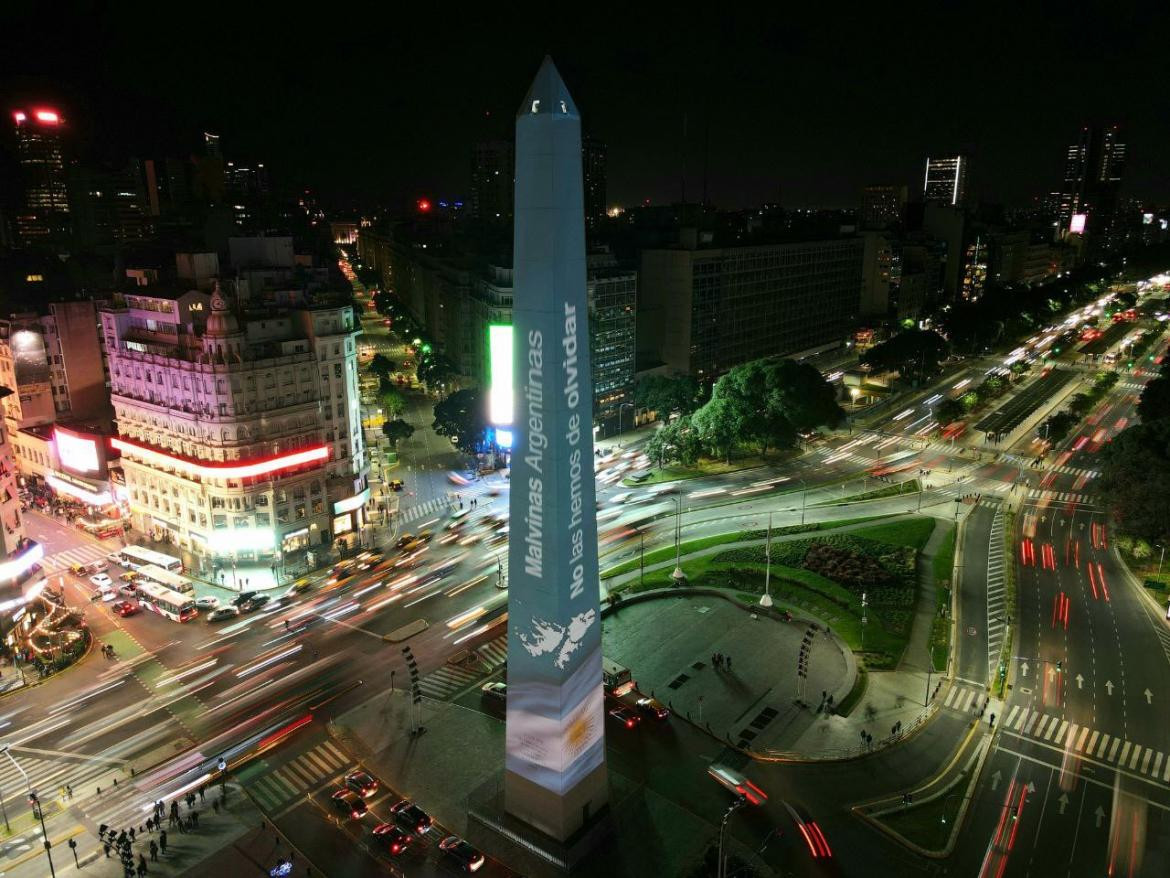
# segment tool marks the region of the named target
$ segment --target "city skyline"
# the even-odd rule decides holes
[[[204,129],[221,134],[225,155],[272,164],[277,179],[321,190],[338,202],[355,197],[405,206],[417,198],[467,195],[470,189],[469,157],[476,142],[507,136],[508,88],[548,50],[558,58],[568,84],[594,108],[582,127],[609,147],[609,202],[625,204],[701,200],[705,188],[712,203],[734,208],[779,200],[784,206],[856,206],[866,184],[916,185],[926,155],[956,153],[970,156],[968,187],[971,199],[1021,205],[1059,187],[1064,149],[1083,125],[1118,125],[1131,149],[1124,196],[1165,201],[1170,193],[1156,150],[1170,129],[1146,95],[1157,53],[1150,21],[1125,41],[1110,38],[1131,24],[1122,13],[1067,12],[1058,22],[1027,10],[1014,13],[1012,29],[1002,32],[950,10],[923,20],[907,9],[902,16],[861,17],[846,24],[786,21],[784,25],[717,26],[710,34],[661,33],[647,13],[628,22],[631,39],[589,25],[571,38],[524,24],[487,31],[465,25],[366,29],[339,20],[335,41],[322,40],[307,59],[278,50],[280,27],[264,41],[244,24],[218,33],[195,58],[196,75],[168,61],[169,43],[111,15],[89,22],[84,15],[55,29],[52,42],[34,39],[48,24],[27,16],[0,75],[0,90],[11,102],[55,101],[94,151],[146,155],[196,149]],[[978,53],[989,45],[1016,64],[983,64]],[[377,75],[364,73],[364,63],[376,63]]]

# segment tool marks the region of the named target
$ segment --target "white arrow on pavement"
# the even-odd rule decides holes
[[[1152,704],[1152,697],[1153,693],[1148,688],[1142,693],[1146,696],[1147,704]]]
[[[1001,779],[1001,772],[997,769],[992,776],[991,790],[994,792],[996,790]]]
[[[1094,814],[1096,820],[1095,825],[1098,829],[1100,827],[1105,816],[1105,812],[1101,806],[1098,806]]]
[[[1056,672],[1054,667],[1049,666],[1048,671],[1049,681],[1051,682],[1054,680]]]
[[[1111,696],[1113,692],[1114,686],[1113,681],[1107,681],[1105,685],[1107,689],[1108,694]]]
[[[1075,679],[1076,679],[1078,689],[1083,688],[1083,679],[1084,681],[1083,675],[1078,674]]]
[[[1035,793],[1036,789],[1034,782],[1030,781],[1027,787],[1028,793],[1030,795]]]
[[[1062,794],[1058,800],[1059,806],[1059,814],[1064,814],[1068,804],[1069,800],[1067,794]]]
[[[1029,664],[1025,661],[1021,666],[1021,675],[1024,677],[1028,676]]]

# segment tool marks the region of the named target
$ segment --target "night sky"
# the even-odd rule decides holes
[[[866,183],[920,184],[925,154],[963,149],[971,155],[970,191],[988,201],[1018,204],[1058,186],[1063,150],[1083,123],[1122,124],[1130,156],[1124,194],[1164,203],[1170,200],[1170,122],[1166,94],[1170,12],[1125,13],[1126,4],[1018,4],[885,2],[856,15],[842,4],[813,4],[824,16],[793,16],[782,3],[767,21],[736,5],[709,4],[701,14],[682,4],[659,13],[633,11],[638,4],[548,4],[540,15],[516,16],[510,4],[481,4],[470,17],[449,4],[430,22],[408,18],[396,2],[365,13],[352,4],[274,4],[262,12],[240,12],[248,5],[158,4],[99,15],[96,4],[75,4],[73,13],[6,13],[4,51],[0,55],[0,95],[8,105],[35,98],[60,104],[91,154],[180,155],[193,150],[204,127],[220,132],[228,159],[267,162],[277,182],[315,187],[333,204],[356,198],[367,204],[464,195],[469,181],[470,147],[475,140],[505,134],[544,53],[552,54],[583,113],[585,127],[609,144],[609,202],[678,201],[685,170],[687,199],[701,198],[705,142],[709,136],[709,198],[719,206],[736,207],[778,200],[786,206],[853,206]],[[584,18],[562,18],[572,8]]]

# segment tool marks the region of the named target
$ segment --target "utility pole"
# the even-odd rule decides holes
[[[675,536],[676,544],[676,566],[672,574],[672,578],[677,585],[686,578],[684,573],[681,568],[681,522],[682,498],[681,493],[675,497],[677,503],[676,524],[676,532]]]
[[[720,825],[718,848],[717,878],[724,878],[725,872],[725,866],[723,850],[724,848],[724,839],[727,822],[734,813],[748,802],[745,796],[737,796],[736,798],[728,808],[723,816]]]
[[[805,514],[807,494],[807,484],[802,477],[800,481],[802,485],[802,495],[801,518],[801,525],[805,525]]]

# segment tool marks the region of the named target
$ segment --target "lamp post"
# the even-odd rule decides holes
[[[28,775],[15,759],[10,751],[10,744],[0,745],[0,750],[9,760],[25,779],[28,790],[29,799],[34,815],[40,822],[45,852],[49,865],[51,878],[55,878],[55,871],[51,855],[51,847],[44,821],[43,811],[36,793],[31,786],[31,782]]]
[[[1161,568],[1164,560],[1165,550],[1165,546],[1161,544],[1154,544],[1161,549],[1160,558],[1158,564],[1157,573],[1160,574]]]
[[[734,813],[748,802],[745,796],[737,796],[725,812],[722,818],[720,825],[718,847],[717,878],[724,878],[725,867],[723,854],[724,838],[727,822]]]
[[[622,432],[622,418],[624,411],[625,407],[635,408],[635,404],[631,403],[623,403],[619,405],[619,427],[618,434],[620,435]]]
[[[640,587],[644,587],[644,539],[645,535],[644,530],[640,529],[638,530],[640,541]]]
[[[805,514],[807,494],[807,484],[803,478],[798,479],[802,485],[802,494],[801,517],[801,525],[805,525]]]
[[[682,498],[681,493],[676,496],[677,509],[676,518],[676,531],[675,535],[676,547],[676,566],[671,575],[676,585],[686,578],[684,573],[681,568],[681,522]]]
[[[770,543],[772,524],[772,513],[769,511],[769,517],[766,544],[766,568],[765,591],[760,601],[762,607],[769,608],[773,606],[773,601],[770,595]]]
[[[931,677],[933,670],[933,660],[934,644],[930,644],[929,651],[927,670],[926,690],[924,698],[924,707],[929,705]]]

